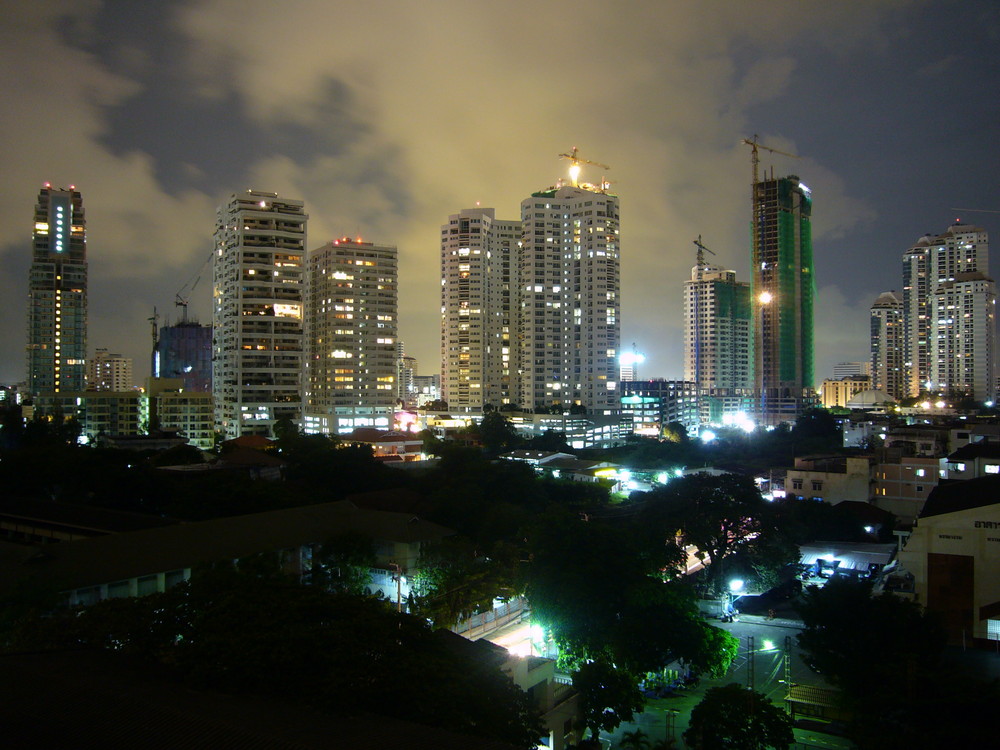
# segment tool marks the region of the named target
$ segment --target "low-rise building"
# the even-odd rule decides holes
[[[375,428],[357,428],[348,434],[340,436],[345,443],[355,443],[370,446],[376,459],[385,463],[418,461],[423,458],[423,438],[416,433],[380,430]]]
[[[1000,443],[988,442],[968,443],[949,454],[942,462],[943,466],[942,478],[953,480],[964,480],[993,475],[1000,475]]]
[[[913,599],[937,615],[946,629],[950,643],[996,647],[1000,637],[1000,494],[1000,477],[988,476],[961,482],[948,483],[937,488],[928,499],[904,547],[898,555],[900,564],[913,578]]]
[[[876,465],[874,475],[874,489],[873,502],[879,508],[893,514],[902,522],[908,524],[913,522],[919,515],[927,499],[938,483],[940,472],[940,459],[930,456],[914,456],[882,461]]]
[[[835,504],[845,501],[866,501],[870,498],[871,490],[873,458],[869,456],[813,456],[796,458],[794,468],[787,469],[784,488],[787,496],[795,496],[806,499],[821,500],[830,504]]]
[[[846,407],[851,398],[857,394],[870,388],[870,379],[868,375],[850,375],[839,379],[825,379],[821,385],[821,403],[824,408]]]
[[[287,573],[307,579],[312,574],[316,551],[326,542],[347,532],[371,539],[375,548],[377,565],[372,569],[371,592],[405,606],[423,546],[455,533],[449,529],[408,514],[363,509],[342,501],[128,532],[37,547],[23,547],[0,560],[0,598],[24,585],[60,593],[68,605],[89,605],[102,600],[155,593],[188,579],[201,564],[224,563],[238,565],[241,560],[267,554]]]

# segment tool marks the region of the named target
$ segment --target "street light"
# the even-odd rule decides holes
[[[731,579],[728,584],[729,592],[728,591],[729,600],[727,607],[727,614],[735,615],[735,604],[741,596],[745,594],[744,587],[744,581],[741,579]]]

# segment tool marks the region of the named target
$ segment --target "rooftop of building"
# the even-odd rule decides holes
[[[80,534],[95,535],[133,531],[172,525],[178,521],[160,517],[83,505],[39,499],[26,499],[6,497],[0,499],[0,520],[27,522],[67,530],[74,530]]]
[[[970,443],[959,448],[948,455],[948,461],[970,460],[978,458],[1000,458],[1000,442],[988,441],[981,441],[979,442]]]
[[[1000,504],[1000,477],[996,475],[956,481],[941,481],[930,493],[919,516],[923,518]]]
[[[437,541],[453,533],[450,529],[412,515],[359,508],[350,502],[338,501],[192,523],[185,523],[60,543],[33,548],[30,555],[13,555],[19,564],[12,564],[9,558],[0,567],[0,592],[10,591],[20,580],[29,579],[62,591],[188,568],[199,564],[240,559],[261,553],[294,548],[305,544],[320,543],[345,532],[353,532],[374,540],[409,543]]]
[[[422,438],[418,434],[412,433],[387,430],[382,430],[375,428],[362,427],[354,429],[350,434],[341,435],[341,439],[346,442],[379,443],[403,443],[422,442]]]

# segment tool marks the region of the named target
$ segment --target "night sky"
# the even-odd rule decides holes
[[[0,383],[24,379],[25,310],[33,204],[44,181],[81,190],[87,212],[90,304],[89,344],[134,357],[137,382],[148,374],[151,311],[177,320],[174,296],[205,270],[191,297],[191,314],[210,323],[211,253],[215,209],[230,194],[251,187],[305,200],[310,219],[308,249],[345,234],[400,247],[400,335],[422,374],[438,372],[439,228],[449,214],[478,203],[496,208],[498,218],[518,218],[521,200],[565,175],[558,154],[578,145],[581,156],[607,164],[621,203],[623,350],[635,343],[648,356],[639,377],[681,378],[681,289],[695,260],[693,241],[698,235],[740,279],[749,280],[750,153],[740,140],[758,133],[761,142],[802,158],[761,156],[779,174],[797,173],[813,191],[815,264],[819,296],[816,314],[816,380],[831,376],[833,362],[868,358],[868,308],[880,291],[900,288],[900,255],[923,234],[942,232],[955,218],[987,228],[1000,248],[1000,215],[953,209],[1000,210],[1000,5],[989,0],[956,2],[679,2],[544,2],[257,0],[0,1],[0,194],[0,287],[5,315],[0,331]]]

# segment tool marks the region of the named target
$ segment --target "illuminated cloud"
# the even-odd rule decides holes
[[[0,293],[20,301],[26,288],[28,223],[34,195],[42,181],[74,182],[83,189],[89,223],[92,298],[91,345],[127,351],[144,373],[152,305],[172,313],[173,293],[194,276],[210,249],[215,207],[230,193],[253,186],[306,200],[311,248],[343,233],[400,246],[401,336],[425,374],[438,368],[439,226],[449,214],[479,202],[512,219],[529,192],[551,185],[565,170],[555,155],[576,145],[585,157],[609,164],[622,205],[624,348],[636,341],[647,357],[642,376],[680,377],[681,284],[694,261],[693,239],[700,234],[725,264],[747,279],[750,163],[740,139],[758,133],[762,142],[803,157],[763,159],[780,173],[799,173],[816,198],[817,271],[824,314],[847,315],[850,323],[818,329],[817,348],[844,347],[833,359],[859,359],[868,339],[845,340],[868,309],[854,304],[898,283],[898,253],[923,231],[941,231],[943,218],[872,247],[856,241],[885,217],[856,182],[857,107],[878,107],[888,93],[852,89],[857,63],[899,69],[887,55],[901,46],[896,35],[921,4],[879,1],[852,5],[787,2],[556,3],[404,2],[334,3],[327,0],[190,0],[184,3],[65,3],[43,0],[8,10],[0,36],[0,79],[8,105],[1,112],[0,251],[7,262]],[[837,83],[851,91],[837,120],[810,125],[810,108],[796,109],[798,96]],[[17,307],[2,335],[3,379],[20,378],[24,315]],[[861,282],[842,268],[844,258],[871,260],[877,250],[879,267]],[[191,309],[206,319],[210,280],[204,277]],[[959,59],[946,70],[964,71]]]

